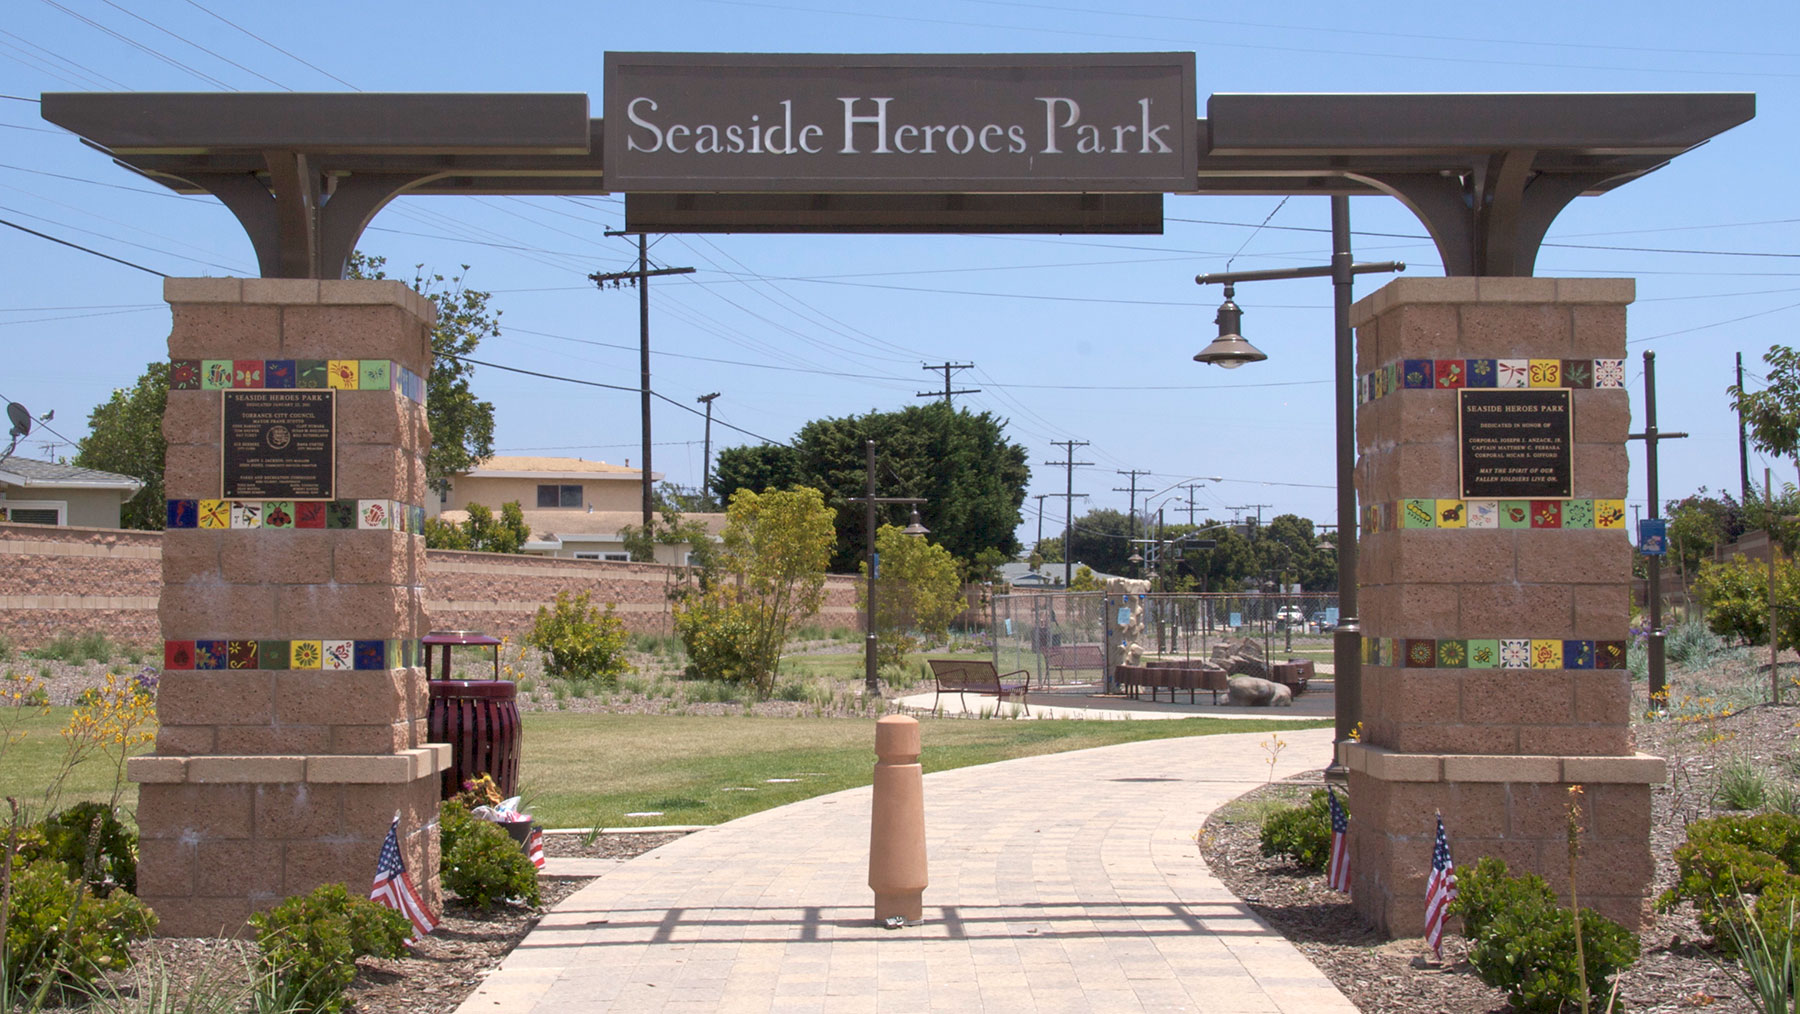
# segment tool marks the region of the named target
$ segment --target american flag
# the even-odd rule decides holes
[[[407,873],[398,847],[398,830],[399,818],[397,814],[381,849],[371,892],[370,899],[404,914],[410,920],[415,934],[406,942],[411,944],[432,931],[436,923],[420,898]]]
[[[1332,842],[1328,870],[1328,888],[1345,893],[1350,893],[1350,862],[1347,829],[1348,818],[1333,790],[1328,786]]]
[[[533,827],[527,842],[527,854],[535,868],[542,869],[546,864],[543,833],[542,829]]]
[[[1427,886],[1425,917],[1425,938],[1436,956],[1441,957],[1441,939],[1449,905],[1457,896],[1456,878],[1450,850],[1440,813],[1437,824],[1431,871]]]

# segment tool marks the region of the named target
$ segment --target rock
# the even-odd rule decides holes
[[[1229,675],[1241,675],[1260,680],[1267,680],[1270,674],[1267,664],[1260,658],[1239,655],[1234,656],[1225,662],[1224,667]]]
[[[1228,679],[1228,703],[1235,706],[1292,707],[1292,694],[1286,686],[1266,680],[1248,676],[1234,675]]]

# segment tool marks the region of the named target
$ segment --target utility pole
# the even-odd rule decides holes
[[[651,444],[651,418],[649,300],[648,279],[653,276],[693,273],[693,267],[648,269],[646,234],[638,233],[638,266],[634,271],[589,274],[588,278],[601,288],[630,283],[639,289],[640,342],[640,384],[642,451],[642,523],[647,528],[651,525],[653,512],[653,490]],[[609,237],[629,235],[622,231],[607,230],[604,234]]]
[[[1130,470],[1116,470],[1116,474],[1123,474],[1129,477],[1130,486],[1126,489],[1113,486],[1112,491],[1127,491],[1129,495],[1128,526],[1128,546],[1136,542],[1136,521],[1135,506],[1136,480],[1138,476],[1152,474],[1145,470]],[[1142,568],[1140,564],[1140,578]]]
[[[1665,633],[1662,626],[1661,605],[1661,579],[1662,555],[1650,555],[1648,562],[1647,610],[1649,615],[1648,657],[1649,711],[1656,712],[1666,711],[1667,693],[1665,671]],[[1643,355],[1645,392],[1645,432],[1628,435],[1628,439],[1646,441],[1646,469],[1649,517],[1654,520],[1660,517],[1658,481],[1658,453],[1660,440],[1684,438],[1689,435],[1683,432],[1662,433],[1658,431],[1656,418],[1655,352],[1645,351]]]
[[[1087,446],[1089,442],[1069,440],[1060,442],[1052,441],[1052,446],[1062,446],[1066,448],[1067,456],[1065,462],[1045,462],[1044,465],[1064,465],[1066,472],[1066,490],[1062,495],[1065,499],[1065,530],[1063,542],[1063,551],[1065,567],[1064,589],[1072,580],[1071,538],[1072,532],[1072,502],[1075,496],[1072,489],[1072,476],[1073,468],[1079,466],[1093,466],[1092,462],[1076,462],[1073,458],[1073,452],[1076,447]]]
[[[712,410],[712,402],[721,395],[718,391],[697,397],[696,401],[705,404],[705,422],[703,452],[703,477],[701,487],[701,498],[710,503],[709,481],[710,471],[710,429]]]
[[[946,362],[937,366],[926,364],[922,365],[922,369],[929,372],[943,371],[944,375],[944,388],[941,394],[947,408],[951,407],[951,395],[978,393],[982,389],[970,389],[952,390],[951,376],[954,371],[974,368],[974,363],[962,364],[955,364]],[[919,392],[916,397],[940,397],[940,392]]]
[[[1033,546],[1034,553],[1038,544],[1041,544],[1042,540],[1043,508],[1043,500],[1050,494],[1039,494],[1034,496],[1038,503],[1037,508],[1038,523],[1037,528],[1037,536]]]
[[[878,675],[877,590],[879,559],[876,549],[877,507],[883,504],[906,504],[915,505],[927,502],[924,498],[876,497],[876,441],[866,440],[865,497],[849,498],[849,502],[864,504],[867,545],[865,561],[867,569],[865,635],[865,688],[868,695],[873,696],[879,693]],[[916,509],[913,523],[908,526],[906,534],[925,534],[925,529],[917,524]]]
[[[1191,483],[1180,487],[1187,491],[1187,511],[1189,515],[1189,524],[1191,528],[1196,524],[1195,517],[1196,507],[1194,499],[1194,490],[1200,487],[1200,483]]]
[[[1748,503],[1750,496],[1750,473],[1748,468],[1746,419],[1744,411],[1740,406],[1738,413],[1738,434],[1740,465],[1740,504]],[[1743,392],[1743,373],[1742,352],[1736,353],[1736,391]]]

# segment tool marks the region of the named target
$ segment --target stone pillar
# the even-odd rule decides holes
[[[1566,802],[1569,784],[1585,785],[1587,818],[1579,886],[1582,903],[1632,928],[1639,924],[1653,869],[1649,849],[1650,787],[1665,778],[1662,759],[1633,752],[1629,727],[1632,698],[1624,658],[1632,549],[1626,531],[1628,396],[1624,389],[1625,309],[1635,292],[1629,279],[1461,278],[1396,280],[1355,305],[1359,390],[1357,479],[1363,537],[1359,570],[1364,641],[1361,741],[1342,748],[1350,774],[1355,905],[1392,937],[1419,935],[1437,813],[1441,812],[1457,866],[1495,855],[1516,871],[1539,873],[1567,899]],[[1457,387],[1571,388],[1572,498],[1550,500],[1465,500],[1460,497]]]
[[[437,774],[448,762],[449,746],[426,743],[427,691],[419,638],[424,632],[423,456],[430,443],[423,399],[434,308],[398,281],[169,279],[171,383],[165,418],[167,518],[159,615],[166,647],[154,754],[132,760],[128,775],[139,784],[140,896],[162,917],[158,932],[172,936],[235,933],[252,912],[331,881],[365,894],[384,838],[398,811],[404,860],[428,907],[440,906],[436,828]],[[308,388],[331,392],[336,471],[330,500],[223,500],[224,391],[237,388]]]

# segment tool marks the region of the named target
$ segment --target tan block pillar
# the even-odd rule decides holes
[[[208,279],[169,279],[164,294],[172,307],[171,384],[164,421],[168,514],[159,615],[166,649],[155,754],[134,760],[128,772],[139,784],[140,896],[161,915],[160,933],[179,936],[236,932],[250,913],[330,881],[365,893],[394,813],[400,812],[404,859],[428,906],[439,905],[436,834],[437,773],[448,761],[448,746],[425,744],[426,681],[418,640],[427,629],[423,592],[423,457],[430,443],[423,400],[434,308],[400,282]],[[228,389],[291,389],[331,405],[335,469],[329,501],[291,497],[224,500],[224,407]]]
[[[1448,278],[1395,280],[1355,305],[1359,390],[1357,480],[1363,536],[1359,569],[1363,626],[1362,743],[1345,746],[1353,806],[1354,900],[1360,910],[1393,937],[1420,934],[1437,811],[1441,813],[1459,867],[1488,854],[1542,876],[1567,898],[1565,790],[1573,782],[1586,785],[1589,817],[1579,886],[1582,902],[1631,927],[1638,925],[1651,876],[1649,787],[1665,778],[1662,759],[1633,753],[1629,732],[1631,694],[1624,659],[1632,549],[1625,527],[1629,401],[1623,386],[1627,306],[1635,292],[1629,279]],[[1572,416],[1571,497],[1511,500],[1462,499],[1457,388],[1568,388]]]

